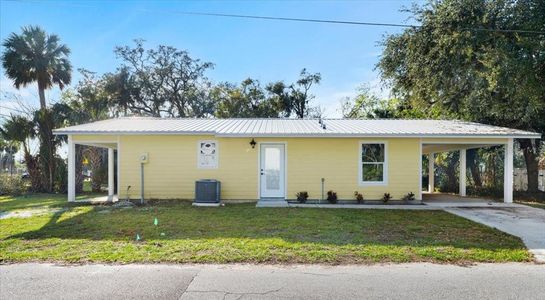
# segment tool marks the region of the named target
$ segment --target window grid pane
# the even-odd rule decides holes
[[[385,156],[384,150],[385,146],[386,145],[382,144],[377,143],[375,144],[362,144],[362,150],[361,154],[362,158],[362,162],[384,162]]]
[[[365,182],[380,182],[384,181],[384,165],[383,163],[373,164],[369,163],[366,163],[362,164],[362,181]]]
[[[361,182],[385,182],[385,176],[385,144],[383,143],[369,143],[365,144],[361,144],[361,177]]]

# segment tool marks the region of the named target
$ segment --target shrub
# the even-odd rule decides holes
[[[384,203],[386,203],[393,198],[392,197],[390,194],[391,193],[384,193],[383,197],[382,199]]]
[[[298,202],[303,203],[305,203],[307,200],[309,196],[308,192],[306,191],[303,191],[296,193],[296,195]]]
[[[493,187],[495,186],[488,187],[484,187],[486,186],[480,187],[468,186],[467,189],[467,195],[474,196],[484,197],[503,198],[503,187]]]
[[[58,193],[66,193],[68,189],[67,190],[68,175],[67,166],[66,161],[57,156],[56,161],[57,159],[56,165],[57,171],[56,169],[54,180],[54,191]]]
[[[415,200],[415,194],[411,192],[409,192],[409,193],[405,195],[402,199],[406,201],[411,200],[409,201]]]
[[[362,194],[357,191],[355,191],[354,194],[355,198],[358,204],[359,202],[360,204],[364,202],[364,199]]]
[[[514,194],[515,199],[530,201],[542,202],[545,203],[545,192],[543,191],[533,192],[515,191]]]
[[[0,195],[4,195],[17,196],[22,194],[26,192],[28,188],[27,182],[18,174],[12,176],[8,175],[0,175]]]
[[[329,203],[333,204],[337,203],[337,193],[331,190],[327,192],[327,199]]]

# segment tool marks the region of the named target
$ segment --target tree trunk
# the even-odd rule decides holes
[[[538,192],[538,178],[539,174],[538,165],[538,155],[540,148],[540,140],[537,140],[534,145],[530,139],[520,139],[519,143],[524,155],[527,171],[527,177],[528,185],[527,192]]]
[[[39,123],[39,137],[40,141],[39,156],[39,160],[42,170],[43,182],[42,186],[46,192],[50,193],[54,191],[54,178],[56,167],[55,155],[56,151],[54,137],[52,131],[54,126],[51,114],[46,108],[39,111],[38,125]]]
[[[101,187],[103,176],[101,168],[102,166],[102,149],[95,147],[89,147],[86,151],[89,162],[89,167],[91,170],[91,184],[92,192],[101,192]]]
[[[82,172],[82,163],[83,157],[82,150],[83,150],[81,145],[75,145],[75,165],[76,169],[75,173],[76,179],[76,193],[80,193],[83,192],[83,186],[84,176]]]
[[[457,165],[453,163],[448,165],[446,171],[447,178],[448,190],[451,192],[457,193],[459,190],[458,184],[456,179],[457,179],[456,173]]]
[[[447,162],[445,173],[446,171],[447,181],[447,188],[449,192],[459,193],[459,190],[458,177],[456,173],[459,167],[459,157],[456,152],[452,152],[448,154],[447,153],[446,164]]]
[[[42,186],[46,192],[52,193],[54,189],[55,158],[55,146],[53,140],[52,128],[53,126],[50,114],[47,110],[45,95],[45,85],[38,80],[38,86],[40,103],[41,113],[40,120],[41,118],[40,131],[41,142],[40,149],[40,159],[44,173],[44,183]]]
[[[47,109],[46,108],[45,89],[44,85],[39,82],[38,83],[39,94],[40,104],[40,108],[43,110]]]
[[[15,163],[14,157],[13,148],[11,148],[9,154],[9,162],[10,176],[13,176],[13,170]]]
[[[477,149],[468,149],[467,152],[467,158],[468,166],[470,170],[473,181],[475,187],[478,188],[482,187],[482,183],[481,179],[480,172],[477,162]]]
[[[36,157],[32,156],[28,150],[24,150],[24,158],[31,184],[31,190],[35,192],[41,190],[41,179],[39,167],[37,162]]]

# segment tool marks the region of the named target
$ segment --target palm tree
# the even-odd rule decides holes
[[[39,173],[37,158],[30,153],[29,144],[29,140],[35,136],[35,125],[31,120],[19,115],[12,115],[0,128],[0,134],[2,138],[11,143],[18,144],[22,144],[25,163],[30,177],[33,190],[38,190],[40,187],[40,171]]]
[[[22,27],[22,34],[13,33],[2,43],[5,50],[2,56],[2,63],[8,78],[12,79],[16,88],[24,87],[37,81],[40,101],[40,106],[42,110],[46,108],[45,90],[50,88],[54,85],[58,85],[60,89],[71,82],[71,72],[72,68],[68,58],[70,51],[68,47],[64,44],[60,44],[60,38],[54,34],[48,35],[44,30],[37,26]]]

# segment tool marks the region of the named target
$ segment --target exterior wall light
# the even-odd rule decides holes
[[[257,143],[256,142],[252,137],[252,139],[250,143],[251,146],[253,150],[254,149]]]

